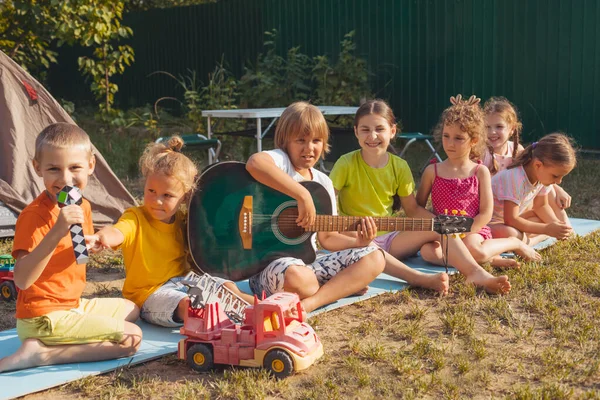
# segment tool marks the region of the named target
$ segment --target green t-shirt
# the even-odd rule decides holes
[[[395,155],[389,153],[389,160],[386,166],[382,168],[373,168],[363,160],[360,149],[341,156],[334,166],[330,174],[334,187],[338,192],[338,215],[383,217],[392,215],[393,197],[396,193],[401,197],[409,196],[414,192],[415,186],[411,171],[406,161]]]

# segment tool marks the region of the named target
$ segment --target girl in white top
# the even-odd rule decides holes
[[[503,97],[492,97],[485,102],[484,106],[489,152],[484,153],[482,160],[483,164],[489,168],[492,175],[509,167],[518,154],[522,152],[524,148],[520,143],[520,138],[522,130],[522,124],[519,120],[516,108],[510,101]],[[558,219],[569,222],[565,209],[569,208],[571,204],[571,196],[567,193],[558,185],[551,185],[548,195],[548,203]]]
[[[559,239],[565,239],[573,233],[572,229],[567,220],[559,219],[548,203],[548,195],[551,190],[551,185],[556,185],[561,183],[563,177],[571,171],[576,164],[576,157],[570,138],[560,133],[554,133],[544,137],[526,148],[516,157],[512,165],[506,169],[497,173],[492,179],[492,189],[494,201],[494,209],[490,227],[494,238],[511,237],[517,237],[533,245],[547,238],[546,234]]]

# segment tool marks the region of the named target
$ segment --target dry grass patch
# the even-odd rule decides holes
[[[444,299],[426,291],[410,289],[399,293],[382,295],[361,303],[328,312],[310,319],[326,348],[325,356],[308,370],[281,381],[274,380],[261,370],[221,367],[208,374],[198,374],[173,355],[139,366],[122,369],[99,377],[90,377],[29,397],[58,398],[89,398],[266,399],[283,398],[298,399],[461,398],[470,397],[479,398],[500,397],[524,399],[600,398],[598,383],[600,379],[600,301],[597,283],[600,279],[600,231],[589,236],[559,243],[543,252],[544,263],[525,263],[520,271],[507,271],[514,288],[508,296],[490,296],[466,284],[461,276],[451,277],[451,294]],[[88,266],[94,284],[105,282],[107,276],[123,274],[117,264],[108,257],[94,260],[105,267]],[[5,311],[14,309],[14,303],[0,303]]]
[[[583,238],[574,238],[542,251],[543,263],[525,262],[520,270],[507,270],[513,289],[508,296],[491,296],[465,283],[463,276],[452,276],[450,295],[442,299],[427,291],[411,289],[381,296],[311,318],[310,322],[324,343],[325,355],[314,366],[283,381],[274,380],[261,370],[221,367],[208,374],[196,373],[173,355],[135,367],[125,368],[102,376],[90,377],[26,398],[61,399],[87,398],[98,399],[124,398],[215,399],[370,399],[392,398],[415,399],[501,398],[514,399],[600,399],[600,251],[600,231]],[[564,186],[574,199],[570,215],[583,218],[600,219],[600,205],[596,190],[600,185],[600,176],[592,173],[600,167],[600,161],[582,160],[577,168],[565,179]],[[123,278],[122,260],[118,254],[108,252],[94,257],[88,268],[89,283],[85,295],[116,295]],[[14,303],[0,302],[0,328],[14,328]],[[9,251],[11,242],[0,242],[0,250]]]

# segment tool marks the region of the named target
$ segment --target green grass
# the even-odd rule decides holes
[[[507,270],[513,289],[508,296],[490,296],[465,283],[462,276],[452,276],[450,294],[443,299],[427,291],[412,289],[384,295],[311,318],[310,322],[325,345],[325,355],[314,366],[283,381],[276,381],[259,369],[220,367],[207,374],[196,373],[173,355],[139,366],[123,369],[97,377],[89,377],[40,394],[44,398],[95,398],[256,399],[371,399],[392,398],[415,399],[503,398],[510,399],[600,399],[600,241],[600,231],[585,237],[561,242],[542,252],[544,262],[523,264],[520,270]],[[574,171],[564,179],[563,186],[574,199],[569,215],[583,218],[600,219],[600,176],[594,172],[600,168],[599,160],[582,160]],[[87,266],[91,276],[123,276],[122,259],[118,254],[102,253]],[[0,302],[0,329],[14,327],[14,303]],[[408,158],[413,171],[421,164],[426,152],[415,143]],[[95,282],[95,295],[116,295],[114,285],[99,284]],[[11,241],[0,242],[0,252],[10,252]],[[104,153],[111,164],[116,154]],[[112,146],[121,141],[115,134]],[[128,171],[124,163],[119,171]]]

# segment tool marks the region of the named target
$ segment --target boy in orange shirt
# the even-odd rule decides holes
[[[81,205],[69,205],[59,209],[57,202],[57,193],[66,185],[78,187],[82,191],[87,186],[88,178],[94,171],[95,161],[90,140],[87,134],[77,126],[65,123],[56,123],[45,128],[37,138],[33,163],[36,173],[43,179],[46,190],[24,209],[17,220],[12,254],[16,261],[14,269],[14,282],[20,289],[16,306],[17,332],[23,344],[15,353],[0,360],[0,372],[46,365],[102,360],[130,356],[136,352],[141,342],[142,333],[139,327],[131,322],[139,317],[139,309],[130,301],[118,298],[80,299],[86,280],[86,264],[77,265],[69,229],[72,224],[81,224],[86,235],[93,235],[93,228],[90,204],[84,199]]]

